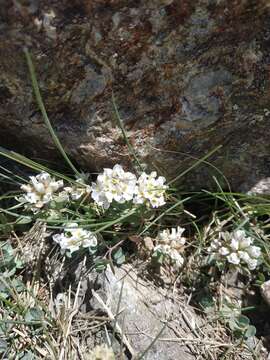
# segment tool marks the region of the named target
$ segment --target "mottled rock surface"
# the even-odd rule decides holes
[[[269,151],[270,87],[269,71],[270,67],[269,47],[270,43],[270,9],[268,0],[135,0],[63,0],[16,0],[8,2],[0,0],[0,143],[11,149],[19,149],[36,157],[54,159],[56,152],[35,102],[22,49],[25,45],[31,50],[38,75],[42,92],[51,121],[68,153],[82,167],[94,171],[117,162],[129,165],[130,159],[128,151],[115,120],[111,99],[113,90],[129,139],[144,163],[151,167],[158,167],[169,176],[174,176],[220,144],[223,148],[209,159],[228,179],[234,189],[252,189],[260,179],[270,177]],[[197,187],[205,187],[210,185],[211,176],[216,175],[224,185],[224,180],[213,167],[204,164],[184,180]]]
[[[137,275],[136,271],[130,267],[126,266],[121,269],[115,269],[115,275],[108,269],[104,275],[100,275],[98,281],[100,288],[98,292],[107,306],[113,314],[117,314],[117,308],[122,313],[117,316],[118,323],[123,325],[124,331],[130,344],[134,354],[142,354],[149,346],[155,337],[163,330],[158,339],[175,339],[180,337],[193,339],[192,332],[183,321],[180,309],[183,308],[187,317],[191,317],[192,321],[196,316],[192,308],[180,302],[173,292],[155,288],[151,283],[145,281]],[[180,359],[191,360],[196,359],[196,355],[181,340],[177,341],[156,341],[143,358],[146,360],[169,360]],[[93,309],[97,310],[99,309],[105,311],[101,304],[93,297],[90,302]],[[120,296],[120,309],[118,306]],[[166,322],[167,326],[163,327]]]

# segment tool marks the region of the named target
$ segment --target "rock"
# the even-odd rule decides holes
[[[266,178],[263,178],[252,186],[253,187],[249,190],[249,194],[265,195],[269,195],[270,193],[270,177]]]
[[[114,116],[111,98],[113,89],[122,120],[130,140],[141,160],[149,169],[156,167],[171,179],[217,146],[223,145],[208,161],[214,166],[204,163],[181,179],[191,188],[211,187],[213,175],[226,188],[228,180],[234,190],[250,191],[261,179],[270,178],[269,153],[269,98],[270,82],[269,73],[270,59],[268,50],[270,43],[269,20],[270,7],[266,0],[257,1],[201,0],[157,0],[142,1],[110,0],[95,1],[79,0],[58,2],[51,0],[38,0],[24,1],[17,0],[0,7],[0,140],[2,145],[34,157],[55,160],[60,158],[45,126],[34,98],[22,48],[27,45],[32,54],[45,104],[52,123],[67,152],[81,168],[95,171],[118,162],[131,167],[131,158]]]
[[[120,325],[124,322],[124,331],[132,348],[136,354],[142,353],[150,344],[164,326],[164,322],[168,321],[168,327],[165,327],[159,338],[175,339],[177,336],[173,329],[174,328],[182,334],[185,338],[192,335],[186,325],[181,323],[181,315],[178,302],[174,301],[172,292],[167,293],[157,288],[138,277],[135,270],[127,266],[120,269],[118,267],[114,275],[111,270],[107,270],[105,275],[99,277],[100,290],[98,292],[102,298],[107,307],[111,310],[113,314],[117,313],[119,299],[123,282],[123,288],[120,306],[121,314],[116,318]],[[144,359],[154,360],[195,359],[188,348],[180,341],[173,341],[156,341],[146,354]],[[94,296],[90,303],[94,310],[105,310],[100,303]]]

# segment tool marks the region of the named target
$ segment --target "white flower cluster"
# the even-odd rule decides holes
[[[134,203],[139,204],[146,202],[150,203],[153,208],[159,207],[165,204],[164,196],[165,192],[168,187],[169,186],[165,185],[166,179],[161,176],[157,177],[157,173],[154,171],[149,175],[142,173],[138,180],[137,185],[135,191]]]
[[[19,200],[26,203],[31,204],[32,211],[37,211],[52,200],[53,196],[59,189],[63,187],[63,180],[56,181],[49,173],[43,172],[36,176],[30,176],[30,180],[29,184],[23,185],[20,188],[27,193]]]
[[[61,254],[67,251],[71,254],[81,248],[95,248],[97,245],[97,237],[91,232],[83,229],[79,227],[77,223],[71,223],[65,228],[63,233],[53,235],[53,240],[60,245],[61,249]]]
[[[176,271],[183,266],[184,259],[180,253],[182,250],[186,240],[182,235],[185,229],[178,226],[177,228],[172,228],[171,231],[167,229],[159,233],[156,239],[156,245],[154,249],[153,257],[158,257],[161,255],[165,257],[165,260],[169,260],[170,266],[171,264]]]
[[[124,203],[127,201],[133,200],[134,204],[150,203],[152,207],[158,207],[165,204],[164,195],[167,188],[165,184],[166,179],[161,176],[157,178],[156,172],[153,172],[149,175],[142,173],[138,180],[132,172],[125,172],[121,165],[116,165],[111,169],[106,168],[97,178],[97,182],[92,184],[92,197],[96,203],[106,209],[108,209],[113,201],[114,200],[119,203]]]
[[[90,194],[91,192],[91,187],[83,182],[83,180],[79,179],[77,180],[76,181],[76,185],[74,184],[73,186],[65,187],[64,187],[63,191],[59,193],[59,199],[62,199],[66,201],[73,200],[78,200],[84,196],[86,196]]]
[[[83,183],[81,179],[77,180],[75,184],[68,187],[64,187],[63,179],[56,181],[52,176],[44,171],[36,176],[30,176],[30,182],[27,184],[21,186],[21,189],[27,193],[17,200],[26,204],[26,207],[30,208],[33,212],[37,212],[47,204],[53,200],[58,201],[64,201],[77,200],[84,196],[88,195],[91,191],[91,187]]]
[[[137,180],[135,175],[129,172],[125,172],[121,165],[114,165],[113,169],[105,168],[102,174],[98,175],[96,183],[92,183],[92,197],[97,204],[105,208],[105,209],[109,208],[113,200],[119,203],[123,203],[132,199],[134,194],[135,189]]]
[[[77,200],[91,193],[91,197],[97,204],[107,210],[113,201],[115,201],[121,204],[131,200],[136,204],[149,204],[154,208],[164,205],[166,200],[164,198],[165,192],[168,187],[165,183],[166,179],[162,176],[157,177],[157,173],[153,172],[149,175],[143,172],[138,179],[133,173],[124,171],[121,165],[116,164],[112,169],[105,168],[102,174],[98,174],[97,181],[90,186],[84,183],[82,179],[77,180],[75,185],[65,187],[62,180],[56,181],[50,174],[43,172],[36,176],[31,176],[29,184],[20,186],[26,193],[19,201],[24,202],[35,212],[42,208],[52,200],[57,202]]]
[[[228,262],[235,265],[246,265],[250,270],[254,270],[258,264],[258,260],[261,255],[261,249],[257,246],[252,245],[254,240],[246,235],[245,231],[241,230],[236,230],[231,233],[227,232],[221,232],[218,239],[213,240],[208,250],[209,252],[214,254],[214,259],[227,259]]]

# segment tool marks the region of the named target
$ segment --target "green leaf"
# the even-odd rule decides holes
[[[30,322],[42,322],[44,317],[43,313],[41,309],[36,307],[35,307],[28,309],[25,315],[25,321]]]
[[[28,224],[32,222],[32,218],[27,216],[22,216],[24,217],[19,217],[17,221],[16,220],[16,224],[21,224],[19,225]]]
[[[254,337],[256,334],[256,327],[252,325],[250,325],[247,329],[245,333],[245,337],[247,338]]]
[[[261,285],[266,281],[265,277],[263,273],[258,273],[256,281],[256,284],[260,286]]]
[[[125,256],[121,247],[113,254],[113,258],[117,265],[122,265],[125,261]]]
[[[8,343],[3,339],[0,339],[0,353],[2,353],[6,351],[7,351],[8,347]]]
[[[244,329],[248,327],[250,323],[250,322],[249,318],[243,315],[241,315],[236,319],[236,323],[238,327]]]
[[[237,325],[235,319],[233,319],[233,318],[228,321],[229,328],[233,331],[235,331],[236,328],[237,330]]]
[[[95,261],[95,268],[97,272],[104,272],[102,271],[106,270],[107,266],[109,263],[109,261],[105,259],[99,259]]]
[[[14,250],[9,242],[7,242],[3,244],[0,243],[0,273],[5,274],[5,276],[11,276],[15,273],[17,268],[22,268],[23,265],[21,260],[16,256]]]
[[[19,293],[25,290],[25,286],[22,281],[18,278],[14,278],[11,283],[13,288],[17,290],[15,291]]]
[[[12,230],[13,228],[14,227],[9,224],[8,225],[8,220],[6,216],[5,215],[1,213],[0,216],[0,224],[2,225],[0,229],[3,234],[8,235]]]
[[[211,254],[207,256],[206,261],[207,265],[212,265],[216,263],[216,259],[214,254]]]
[[[202,297],[199,302],[202,307],[205,310],[203,311],[208,311],[213,308],[215,304],[212,296],[210,295],[206,295]]]
[[[1,224],[5,225],[8,221],[6,215],[5,216],[2,212],[0,215],[0,224]]]
[[[5,243],[1,245],[0,243],[0,247],[2,251],[2,254],[4,258],[8,256],[13,256],[14,251],[10,243],[8,242]]]
[[[158,255],[156,256],[156,260],[158,264],[162,265],[164,262],[166,257],[165,254],[164,254],[162,252],[158,253]]]

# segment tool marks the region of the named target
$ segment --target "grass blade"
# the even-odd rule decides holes
[[[46,125],[55,144],[58,149],[67,163],[73,171],[73,172],[79,176],[80,176],[80,172],[77,170],[68,157],[65,151],[54,130],[49,119],[42,99],[37,80],[33,63],[29,52],[27,48],[25,48],[24,51],[26,58],[30,74],[34,92],[38,105],[44,119]]]
[[[33,170],[38,171],[44,171],[50,173],[50,174],[74,184],[76,184],[75,180],[72,179],[56,171],[49,169],[49,168],[34,161],[29,159],[28,158],[13,151],[8,150],[0,146],[0,155],[12,160],[25,166]]]
[[[222,148],[222,145],[219,145],[197,161],[187,169],[170,181],[168,184],[169,185],[173,184],[175,182],[185,175],[193,169],[200,164],[205,162],[205,160],[211,156],[216,152]]]
[[[117,123],[119,127],[120,128],[124,139],[128,147],[128,149],[131,155],[134,159],[140,170],[143,171],[142,167],[139,160],[133,147],[129,141],[119,113],[116,103],[114,94],[112,91],[112,101],[116,117]]]

